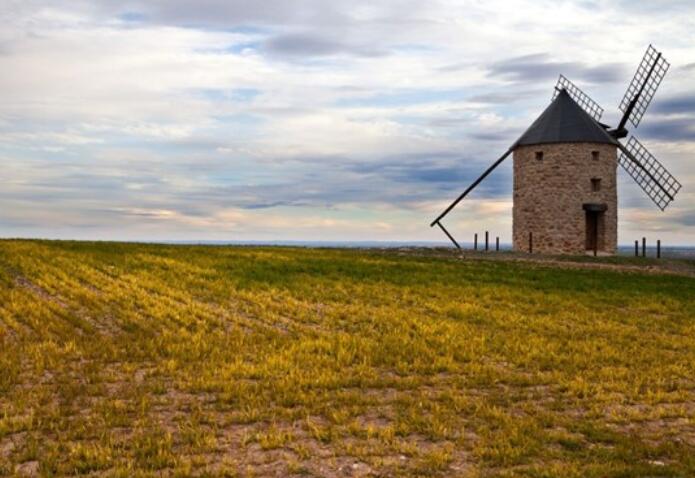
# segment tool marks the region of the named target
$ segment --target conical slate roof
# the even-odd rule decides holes
[[[515,148],[519,146],[552,143],[572,143],[583,142],[616,144],[616,140],[609,135],[606,130],[572,99],[567,92],[563,89],[545,110],[516,142],[513,147]]]

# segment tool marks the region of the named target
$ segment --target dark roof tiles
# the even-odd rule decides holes
[[[512,148],[524,145],[530,145],[552,143],[574,143],[579,142],[616,144],[616,140],[607,133],[605,129],[576,103],[565,90],[562,90],[546,109],[517,141]]]

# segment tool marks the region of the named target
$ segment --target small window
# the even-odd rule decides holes
[[[536,161],[537,160],[543,160],[543,152],[541,151],[537,151],[535,154]]]
[[[601,179],[597,178],[593,178],[591,179],[591,183],[592,191],[595,192],[600,191],[601,187]]]
[[[599,159],[599,151],[592,151],[592,158],[594,161],[598,161]]]

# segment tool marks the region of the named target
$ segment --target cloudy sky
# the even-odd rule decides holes
[[[165,240],[443,240],[440,231],[428,227],[430,221],[514,141],[549,102],[558,73],[564,73],[606,108],[605,121],[615,123],[621,98],[648,44],[653,43],[673,65],[636,135],[684,185],[675,202],[662,214],[621,169],[619,173],[620,243],[630,243],[642,235],[674,244],[695,244],[695,5],[692,1],[553,2],[302,0],[1,0],[0,11],[0,237]],[[507,243],[511,235],[511,161],[504,164],[446,220],[448,226],[461,240],[487,228]]]

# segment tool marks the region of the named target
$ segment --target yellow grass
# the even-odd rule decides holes
[[[471,261],[372,251],[142,245],[23,241],[0,241],[0,476],[34,471],[45,476],[85,474],[116,476],[485,476],[572,477],[695,476],[695,279],[685,277],[600,270],[576,270],[500,261]]]

